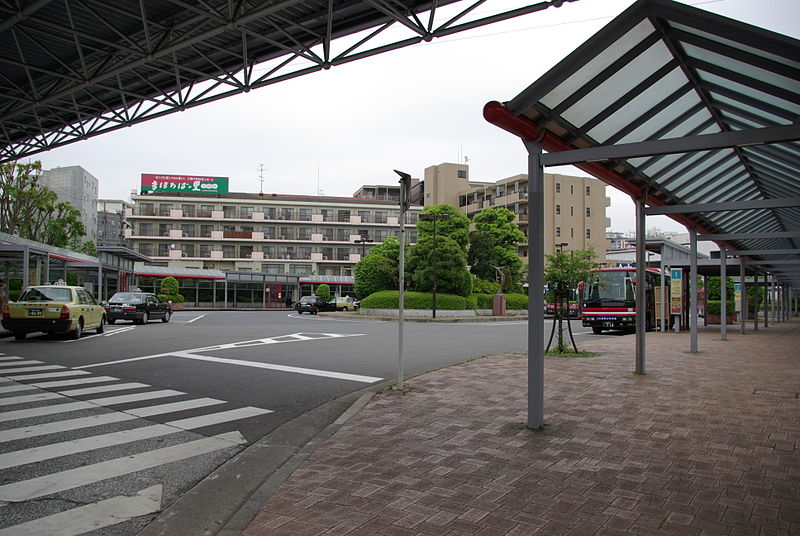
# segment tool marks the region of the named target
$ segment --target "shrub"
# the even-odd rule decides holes
[[[708,300],[706,314],[713,315],[721,315],[721,300]],[[729,315],[733,314],[735,307],[735,300],[727,300],[727,314]]]
[[[161,281],[160,292],[158,295],[159,300],[164,301],[171,301],[174,303],[181,303],[185,301],[184,296],[179,293],[179,283],[177,279],[171,276],[168,276]]]
[[[478,278],[473,279],[473,292],[476,294],[496,294],[500,286],[498,282],[494,281],[490,281]]]
[[[399,291],[393,290],[386,290],[374,293],[363,299],[360,304],[361,308],[366,309],[397,309],[399,306]],[[407,309],[432,309],[432,293],[406,291],[404,294],[404,307]],[[443,293],[437,293],[437,309],[448,309],[463,310],[467,308],[465,297]]]
[[[331,297],[330,286],[322,282],[316,289],[316,295],[319,296],[326,302],[330,301]]]
[[[476,309],[492,309],[493,305],[492,302],[494,294],[481,293],[477,293],[472,295],[476,300]]]
[[[528,310],[528,295],[521,293],[509,293],[505,294],[506,298],[506,306],[507,310]]]

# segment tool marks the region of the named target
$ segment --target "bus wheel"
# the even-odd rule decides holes
[[[593,333],[598,335],[602,333],[602,328],[598,326],[592,326],[592,329]]]

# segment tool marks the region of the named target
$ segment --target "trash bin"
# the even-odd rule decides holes
[[[492,303],[492,316],[502,316],[506,314],[506,299],[504,295],[497,294],[493,296]]]

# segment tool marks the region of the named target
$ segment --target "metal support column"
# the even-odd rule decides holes
[[[709,277],[704,275],[703,278],[703,287],[704,291],[703,296],[703,309],[704,313],[703,318],[703,323],[704,327],[708,327],[708,297]]]
[[[727,340],[727,274],[727,254],[724,246],[720,248],[720,301],[720,340]]]
[[[759,299],[758,295],[759,285],[759,278],[758,273],[754,273],[754,282],[753,286],[754,290],[753,311],[754,318],[753,321],[753,327],[754,331],[758,331],[759,327],[758,323],[759,319],[758,310]]]
[[[29,281],[30,273],[30,250],[26,245],[23,250],[23,254],[22,281],[20,290],[20,294],[27,289]]]
[[[662,242],[660,253],[660,291],[661,308],[660,323],[660,329],[661,333],[666,332],[667,327],[667,317],[669,313],[669,308],[667,302],[667,296],[669,291],[666,287],[664,256],[664,245]]]
[[[636,250],[635,254],[636,260],[636,275],[637,283],[635,291],[636,307],[636,317],[635,368],[636,374],[645,374],[645,355],[646,341],[645,337],[646,327],[646,273],[645,269],[646,255],[646,230],[644,205],[646,196],[646,192],[642,199],[634,199],[636,214]]]
[[[775,301],[776,297],[776,283],[774,273],[771,278],[770,291],[770,312],[773,323],[776,323],[776,305]]]
[[[690,352],[695,353],[698,351],[697,346],[697,320],[698,310],[697,287],[697,232],[693,229],[688,229],[690,241],[690,273],[689,277],[690,303],[689,319],[690,329]]]
[[[746,334],[746,318],[748,309],[747,308],[747,299],[745,271],[745,263],[744,259],[741,255],[739,258],[740,262],[740,285],[741,289],[740,293],[741,297],[740,308],[740,329],[742,334]]]
[[[45,258],[44,276],[44,280],[45,284],[51,283],[50,278],[50,260],[51,262],[50,254],[51,253],[47,252]]]
[[[764,317],[763,319],[765,328],[768,328],[768,311],[769,293],[768,282],[769,274],[765,272],[764,277],[764,282],[763,284],[765,300],[764,305]]]
[[[541,429],[544,424],[543,414],[544,398],[544,312],[541,303],[542,290],[544,286],[544,188],[543,184],[544,174],[541,162],[542,148],[538,141],[524,141],[528,154],[528,166],[529,224],[528,228],[529,298],[528,347],[528,414],[527,427],[533,429]]]

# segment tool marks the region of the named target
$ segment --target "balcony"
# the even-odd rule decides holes
[[[252,239],[253,231],[235,231],[227,230],[223,232],[223,238],[238,239]]]

